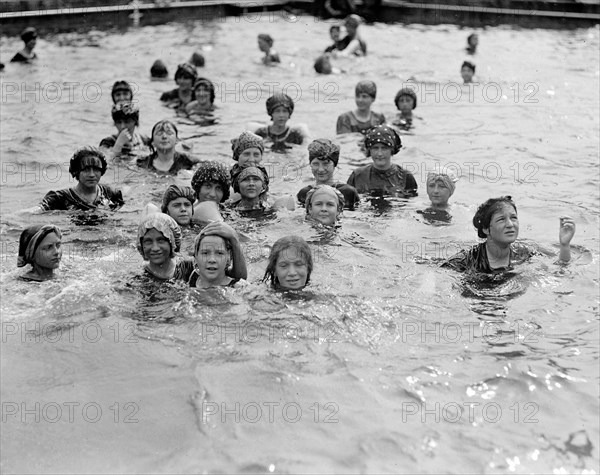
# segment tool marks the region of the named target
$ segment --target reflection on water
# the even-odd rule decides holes
[[[588,473],[598,468],[598,174],[598,107],[598,28],[564,32],[491,28],[481,32],[476,66],[482,86],[450,97],[448,84],[457,81],[465,33],[454,26],[364,25],[370,56],[356,61],[339,60],[346,74],[316,78],[312,59],[327,43],[328,23],[301,16],[295,23],[277,17],[254,22],[232,19],[174,24],[99,35],[93,44],[62,35],[39,39],[40,63],[26,68],[10,64],[3,74],[2,130],[1,257],[3,469],[8,472],[134,472],[363,473],[367,472]],[[73,186],[67,163],[77,145],[95,144],[112,131],[109,88],[121,77],[135,83],[142,132],[148,133],[155,121],[175,115],[157,100],[174,83],[150,81],[147,72],[154,59],[163,58],[171,69],[201,48],[208,61],[203,75],[216,83],[219,122],[202,128],[181,118],[177,125],[190,153],[232,165],[230,139],[240,134],[247,122],[263,121],[270,83],[298,92],[292,123],[306,123],[312,132],[342,144],[335,180],[345,181],[355,167],[367,164],[355,135],[335,137],[335,117],[354,106],[354,86],[359,79],[374,78],[379,89],[373,110],[395,117],[394,95],[408,77],[417,77],[419,121],[393,160],[414,174],[421,194],[416,199],[368,197],[357,211],[346,211],[338,229],[315,228],[305,220],[305,210],[279,211],[259,220],[241,216],[235,222],[248,263],[250,284],[240,289],[189,289],[180,284],[160,284],[140,276],[143,262],[135,246],[137,223],[145,203],[158,202],[169,183],[188,184],[190,176],[165,177],[138,169],[132,162],[111,163],[101,182],[121,188],[127,204],[116,213],[30,215],[20,210],[35,206],[48,190]],[[556,250],[557,216],[569,213],[578,224],[573,264],[559,268],[548,255],[489,281],[473,280],[438,267],[437,263],[476,241],[470,220],[477,206],[491,195],[511,194],[518,204],[522,236]],[[42,284],[19,283],[15,266],[19,230],[31,223],[53,223],[63,230],[64,250],[59,279]],[[309,287],[303,292],[277,293],[261,282],[271,244],[292,232],[308,239],[316,266]],[[313,180],[304,149],[295,147],[285,153],[266,152],[263,163],[269,172],[272,199],[295,193]],[[427,213],[426,173],[446,168],[461,177],[451,201],[452,219]],[[268,31],[276,38],[283,65],[264,69],[255,42],[256,34]],[[47,101],[44,84],[74,82],[73,95]],[[103,411],[98,421],[80,410],[88,403]],[[17,50],[18,40],[1,38],[2,51]],[[39,402],[39,417],[21,412],[21,404],[34,411]],[[56,405],[63,410],[59,423],[51,423]],[[183,250],[188,253],[194,232],[189,232]],[[68,403],[78,405],[69,420]],[[22,95],[23,80],[33,93]],[[404,47],[381,50],[390,43]]]

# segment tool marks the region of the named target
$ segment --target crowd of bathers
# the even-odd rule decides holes
[[[132,87],[127,81],[117,80],[112,87],[112,118],[117,132],[101,140],[98,147],[89,146],[78,149],[70,160],[69,173],[78,181],[75,187],[47,192],[39,206],[40,213],[52,210],[85,211],[104,209],[116,211],[126,202],[122,191],[99,183],[112,161],[123,161],[159,175],[176,175],[182,170],[193,172],[190,186],[170,185],[164,192],[160,206],[150,204],[145,207],[138,229],[137,248],[145,261],[144,274],[158,281],[180,280],[192,287],[238,286],[248,277],[246,263],[237,232],[226,221],[238,216],[254,218],[281,208],[295,209],[296,203],[305,209],[306,219],[316,226],[337,228],[344,211],[366,206],[365,196],[393,196],[409,199],[418,196],[415,176],[392,160],[402,149],[401,133],[412,127],[412,111],[417,107],[417,97],[413,89],[406,87],[399,90],[394,100],[400,115],[390,124],[381,113],[371,110],[377,95],[376,82],[362,79],[355,87],[356,108],[337,117],[336,134],[357,133],[360,137],[359,144],[371,163],[354,169],[345,183],[336,181],[333,176],[340,157],[340,145],[327,138],[310,139],[309,127],[288,125],[294,110],[294,101],[282,92],[275,93],[265,101],[270,124],[240,134],[231,140],[232,167],[217,161],[202,160],[183,150],[175,120],[163,119],[154,124],[149,138],[138,131],[140,110],[134,100]],[[482,243],[461,252],[441,264],[457,270],[492,274],[502,272],[530,259],[538,250],[517,241],[519,230],[517,207],[510,196],[489,199],[478,208],[472,221]],[[199,127],[217,123],[213,81],[198,75],[196,67],[205,65],[202,55],[195,52],[190,61],[179,65],[174,76],[177,88],[162,94],[159,100]],[[263,280],[279,290],[300,290],[309,283],[313,265],[311,248],[302,237],[291,235],[278,240],[273,244]],[[22,231],[19,244],[18,266],[31,265],[29,271],[20,277],[25,280],[40,281],[52,278],[61,261],[61,231],[54,225],[33,225]],[[314,183],[297,190],[295,200],[291,195],[273,199],[269,192],[270,177],[262,162],[266,147],[277,153],[285,153],[293,146],[306,146]],[[449,200],[455,190],[457,180],[449,173],[429,173],[425,182],[431,206],[422,213],[432,219],[448,220]],[[361,19],[352,15],[344,22],[348,35],[341,40],[337,24],[330,30],[334,41],[325,54],[365,55],[368,47],[357,30]],[[569,216],[562,216],[559,228],[559,263],[567,263],[571,259],[570,243],[575,231],[575,223]],[[260,34],[258,40],[265,66],[280,62],[270,35]],[[22,33],[25,49],[17,54],[29,60],[36,59],[33,50],[37,34],[32,27]],[[193,240],[193,257],[182,255],[182,228],[199,230]],[[165,64],[158,59],[151,67],[151,76],[158,78],[169,76]],[[474,55],[478,42],[476,34],[468,37],[467,51]]]

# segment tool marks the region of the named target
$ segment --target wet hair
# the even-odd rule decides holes
[[[115,98],[115,93],[118,91],[127,91],[129,92],[131,96],[129,100],[127,101],[131,101],[133,98],[133,90],[131,86],[127,81],[121,80],[120,81],[116,81],[113,85],[111,92],[111,95],[113,103],[116,103]]]
[[[227,239],[219,235],[215,235],[221,238],[224,242],[225,248],[229,255],[229,262],[228,267],[233,261],[234,257],[233,248],[231,242]],[[202,232],[196,236],[194,243],[194,259],[198,253],[201,243],[204,238],[208,236],[216,236],[214,235],[210,235]]]
[[[74,178],[78,179],[80,171],[90,166],[93,166],[101,170],[101,175],[104,175],[107,169],[107,162],[105,156],[101,150],[95,147],[89,146],[78,148],[70,160],[69,168],[69,172]]]
[[[131,118],[134,119],[136,126],[139,126],[139,109],[137,105],[132,102],[120,102],[120,103],[113,105],[111,113],[113,121],[116,122],[119,120],[126,120]]]
[[[368,94],[370,96],[374,99],[376,99],[377,91],[377,87],[374,81],[368,80],[363,80],[358,82],[355,88],[355,95],[357,96],[362,93]]]
[[[152,78],[164,78],[168,77],[168,70],[166,66],[162,60],[159,59],[155,61],[151,67],[150,72]]]
[[[211,104],[213,104],[216,97],[214,84],[209,80],[205,78],[200,77],[198,78],[197,78],[193,86],[194,91],[198,88],[202,86],[209,91]]]
[[[461,69],[465,67],[466,67],[470,68],[473,72],[474,74],[475,72],[476,67],[472,62],[466,61],[465,60],[462,64]]]
[[[154,135],[156,131],[160,128],[166,126],[164,125],[169,125],[174,129],[176,138],[178,138],[178,130],[176,126],[172,121],[167,119],[163,119],[155,124],[152,129],[150,137],[150,144],[147,146],[153,151],[151,152],[156,152],[156,149],[153,143]]]
[[[309,246],[303,238],[294,235],[281,238],[276,241],[271,249],[268,262],[263,281],[269,280],[273,287],[279,287],[279,283],[276,274],[276,268],[279,257],[289,249],[292,248],[296,250],[300,255],[302,259],[307,265],[307,276],[306,283],[308,285],[313,268],[313,263],[312,254]]]
[[[479,206],[472,220],[474,227],[477,229],[478,237],[484,239],[488,237],[483,230],[489,228],[493,215],[505,205],[511,205],[517,213],[517,209],[515,204],[512,200],[512,196],[502,196],[498,198],[491,198]]]
[[[197,67],[204,67],[205,63],[205,59],[203,55],[195,50],[190,58],[189,63]]]

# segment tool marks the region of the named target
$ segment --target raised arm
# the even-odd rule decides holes
[[[560,250],[559,255],[559,262],[564,263],[569,262],[571,258],[570,243],[575,233],[576,226],[574,221],[571,217],[567,216],[563,216],[559,218],[560,222],[559,233]]]

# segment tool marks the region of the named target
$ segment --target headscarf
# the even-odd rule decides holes
[[[327,160],[331,160],[336,168],[339,160],[340,150],[339,146],[328,139],[317,139],[312,142],[308,145],[309,159],[310,164],[314,159]]]
[[[337,199],[338,203],[338,213],[341,213],[343,211],[345,204],[345,199],[342,193],[337,189],[328,185],[318,185],[311,189],[307,194],[305,202],[306,214],[309,214],[311,203],[315,196],[319,194],[326,194],[332,196]]]
[[[411,97],[413,100],[413,109],[415,109],[417,105],[417,96],[415,92],[412,88],[401,88],[397,93],[394,99],[394,102],[397,106],[399,98],[404,95],[407,96]]]
[[[261,153],[264,153],[264,145],[262,137],[259,136],[251,132],[245,131],[240,134],[240,136],[231,140],[232,145],[233,157],[234,161],[238,161],[241,153],[247,149],[252,148],[256,148],[260,149]]]
[[[375,100],[377,93],[377,87],[374,81],[368,80],[363,80],[358,82],[355,88],[355,95],[362,93],[368,94],[370,96]]]
[[[193,206],[195,201],[195,196],[194,191],[191,187],[174,185],[170,185],[165,192],[163,196],[161,209],[162,213],[168,214],[167,212],[169,203],[174,200],[180,198],[187,198]],[[192,208],[192,215],[193,213],[193,207]]]
[[[450,197],[454,192],[456,187],[455,183],[459,180],[452,174],[430,172],[427,176],[426,182],[427,188],[431,182],[441,181],[450,191]]]
[[[96,147],[87,146],[81,148],[76,151],[70,161],[69,168],[69,172],[74,178],[78,178],[79,173],[86,168],[92,166],[101,170],[101,175],[103,176],[107,169],[107,162],[104,153]]]
[[[283,93],[276,93],[267,99],[266,103],[266,107],[268,115],[272,117],[274,111],[277,107],[282,106],[286,108],[291,116],[294,110],[294,103],[292,99],[287,95]]]
[[[365,137],[365,145],[367,152],[367,156],[370,156],[370,149],[375,143],[380,143],[392,149],[392,155],[395,155],[402,147],[401,139],[395,130],[386,125],[378,125],[368,130],[368,131]]]
[[[181,243],[181,229],[175,220],[171,217],[163,213],[153,213],[143,219],[138,228],[138,249],[145,261],[147,259],[144,253],[142,242],[145,235],[150,229],[155,229],[163,234],[168,240],[170,244],[170,257],[174,257],[176,252],[179,252]]]
[[[233,186],[234,192],[239,193],[239,183],[248,177],[253,176],[257,177],[261,180],[263,184],[263,188],[267,188],[269,182],[267,176],[268,176],[264,167],[252,166],[240,168],[238,172],[234,175],[233,180]]]
[[[34,39],[38,38],[37,31],[34,27],[27,27],[22,31],[21,36],[22,41],[26,43],[33,39]]]
[[[197,197],[203,183],[215,182],[221,184],[223,191],[223,197],[221,201],[222,202],[226,201],[230,195],[230,184],[229,172],[223,164],[213,161],[204,161],[200,163],[198,168],[194,174],[191,181],[191,185]]]
[[[132,102],[122,102],[113,105],[111,113],[114,122],[122,118],[133,118],[137,125],[139,122],[139,109],[138,105]]]
[[[40,244],[47,235],[53,232],[61,239],[62,235],[61,231],[54,225],[34,225],[26,228],[21,234],[19,242],[19,250],[17,264],[18,267],[22,267],[28,264],[33,265],[36,251]]]
[[[197,73],[196,68],[191,64],[187,63],[183,63],[178,65],[174,78],[176,82],[181,76],[186,75],[192,77],[193,81],[195,81],[197,77]]]
[[[268,34],[259,34],[258,37],[258,39],[260,39],[264,41],[270,46],[272,46],[274,42],[273,38]]]

